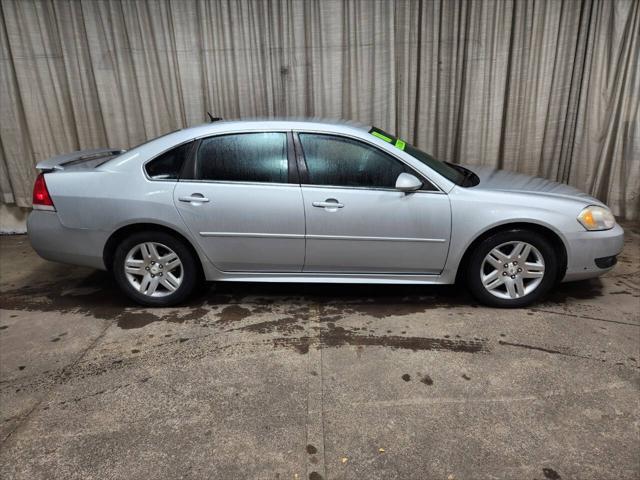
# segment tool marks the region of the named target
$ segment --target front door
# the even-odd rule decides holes
[[[395,190],[395,182],[400,173],[406,172],[416,175],[408,166],[372,145],[350,138],[323,134],[299,133],[300,144],[304,153],[307,173],[302,188],[306,217],[307,236],[304,272],[437,274],[442,271],[447,256],[450,233],[450,204],[447,196],[425,182],[424,190],[406,193]]]
[[[287,134],[279,132],[263,132],[220,135],[202,139],[196,148],[194,168],[179,181],[174,191],[174,202],[184,221],[212,263],[222,271],[267,272],[300,272],[304,263],[305,233],[305,222],[301,191],[298,182],[290,183]]]

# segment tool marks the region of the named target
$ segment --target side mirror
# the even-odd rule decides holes
[[[400,191],[407,193],[419,190],[423,185],[421,181],[413,175],[408,173],[401,173],[398,177],[396,181],[395,188]]]

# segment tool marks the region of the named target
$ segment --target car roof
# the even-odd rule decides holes
[[[127,153],[136,153],[148,158],[187,141],[212,135],[241,132],[282,131],[294,130],[301,131],[313,131],[329,133],[340,133],[361,136],[366,134],[371,128],[363,124],[351,121],[315,118],[288,119],[268,118],[249,118],[251,119],[220,120],[167,133],[130,149]],[[111,165],[121,165],[127,162],[131,155],[125,155]]]
[[[216,121],[187,128],[171,132],[150,140],[129,150],[143,152],[151,154],[165,150],[175,145],[194,139],[219,134],[242,132],[281,131],[295,130],[300,131],[316,131],[330,133],[341,133],[362,136],[370,130],[368,126],[355,122],[340,120],[304,118],[300,119],[250,118],[252,119],[224,120]]]
[[[257,118],[253,118],[222,120],[203,124],[183,129],[178,132],[192,136],[200,136],[204,134],[222,131],[234,131],[268,129],[299,130],[327,130],[331,131],[354,130],[358,130],[360,133],[369,131],[371,127],[367,125],[357,122],[337,119],[315,118],[272,118]]]

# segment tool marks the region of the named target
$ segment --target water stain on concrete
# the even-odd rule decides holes
[[[218,324],[229,324],[238,322],[248,317],[252,312],[248,309],[239,305],[229,305],[223,308],[219,315]]]
[[[371,299],[371,297],[365,298],[338,304],[321,304],[320,311],[320,319],[326,321],[334,321],[345,315],[365,315],[377,319],[381,319],[396,316],[403,316],[422,313],[429,309],[443,308],[450,304],[445,296],[444,298],[419,296],[409,297],[387,297],[384,296]],[[458,298],[456,303],[465,304]]]
[[[278,337],[271,339],[272,344],[278,348],[292,348],[302,354],[307,354],[311,345],[324,348],[334,348],[347,345],[352,346],[359,346],[384,347],[394,349],[404,349],[414,351],[448,351],[466,353],[484,353],[489,352],[487,341],[483,339],[465,340],[455,340],[438,338],[418,337],[362,335],[355,331],[336,326],[332,326],[327,329],[321,331],[318,337],[301,336],[296,338]]]
[[[569,298],[581,300],[592,299],[604,295],[602,281],[598,278],[591,279],[561,284],[555,287],[550,291],[544,304],[555,303],[563,303]]]
[[[430,386],[434,383],[432,378],[427,374],[426,374],[421,378],[420,382],[426,385]]]
[[[344,309],[344,312],[350,314],[360,314],[380,319],[392,316],[397,316],[423,312],[426,307],[422,304],[388,304],[369,303],[365,304],[351,305],[349,307]]]
[[[448,351],[464,353],[481,353],[489,351],[488,341],[476,338],[469,340],[447,334],[442,338],[406,336],[407,329],[402,329],[400,335],[392,335],[391,329],[378,333],[374,327],[360,326],[346,327],[335,324],[348,315],[363,315],[368,317],[367,325],[375,324],[376,319],[424,313],[427,309],[449,307],[453,296],[457,303],[466,303],[467,297],[461,298],[455,289],[445,287],[440,289],[442,296],[424,295],[424,288],[408,286],[402,288],[354,285],[346,289],[342,286],[330,285],[225,285],[205,300],[202,295],[181,308],[163,309],[142,309],[129,305],[106,272],[96,272],[84,278],[75,288],[67,281],[33,286],[0,293],[0,300],[5,308],[19,310],[54,311],[60,313],[77,313],[101,319],[115,320],[117,326],[123,329],[138,329],[155,322],[183,323],[202,320],[210,316],[217,319],[212,322],[202,322],[203,327],[225,328],[232,326],[231,331],[268,335],[273,334],[275,338],[266,339],[276,348],[292,348],[305,355],[312,345],[329,348],[347,345],[362,348],[367,346],[416,351]],[[578,356],[564,351],[507,342],[500,340],[499,344],[563,355]],[[254,315],[272,314],[284,309],[282,318],[247,324]],[[320,326],[313,326],[316,335],[312,337],[301,334],[308,328],[308,321],[312,316],[316,317]],[[589,282],[589,296],[599,292],[600,282]],[[255,297],[247,303],[247,297],[256,291],[271,296]],[[231,302],[217,312],[218,302]],[[585,289],[583,285],[574,291],[570,289],[567,296]],[[60,335],[51,341],[60,341]],[[180,344],[188,339],[179,338]]]
[[[75,287],[70,287],[68,280],[50,283],[36,283],[32,285],[2,292],[0,296],[4,308],[25,311],[39,311],[46,312],[53,311],[61,313],[86,313],[99,318],[113,318],[126,304],[120,301],[122,297],[116,289],[110,276],[105,272],[95,272],[85,277],[77,280]],[[120,298],[111,296],[112,294],[121,296]]]
[[[150,312],[128,312],[126,311],[117,317],[117,325],[123,329],[136,329],[144,327],[152,323],[160,320],[159,316]]]
[[[182,323],[190,321],[200,320],[208,314],[209,310],[203,307],[172,309],[169,311],[159,309],[155,310],[139,311],[125,310],[116,317],[118,327],[125,329],[135,329],[144,327],[152,323],[160,321],[170,323]]]
[[[323,345],[329,347],[338,347],[344,345],[380,346],[395,349],[406,349],[414,351],[427,350],[442,350],[469,353],[479,353],[488,351],[487,341],[482,339],[472,340],[444,339],[440,338],[386,335],[388,336],[362,335],[339,326],[330,325],[326,332],[322,332],[320,339]]]
[[[275,348],[292,348],[301,354],[308,354],[310,346],[313,340],[307,336],[302,336],[304,337],[292,338],[284,337],[274,338],[270,341]]]
[[[240,322],[251,315],[273,312],[274,305],[286,307],[288,319],[273,326],[266,324],[246,327],[258,333],[279,332],[283,335],[291,335],[303,328],[292,319],[307,320],[311,314],[311,304],[317,305],[315,311],[321,324],[335,323],[346,315],[358,314],[377,319],[421,313],[429,309],[446,307],[452,304],[475,304],[468,295],[451,286],[434,286],[429,288],[421,286],[351,285],[346,288],[342,285],[268,284],[219,284],[214,293],[205,288],[184,306],[172,309],[141,309],[125,298],[107,272],[97,271],[88,275],[70,279],[66,276],[54,282],[40,283],[36,280],[28,286],[0,292],[0,302],[6,310],[53,312],[60,314],[74,313],[99,319],[112,320],[122,329],[138,329],[155,322],[179,323],[200,320],[210,314],[217,305],[227,304],[218,314],[216,325],[223,326]],[[557,300],[562,301],[564,297],[586,298],[601,294],[601,282],[591,281],[584,286],[584,281],[575,287],[562,287]],[[333,346],[339,343],[368,345],[381,343],[366,336],[347,338],[339,331],[329,331],[326,343]],[[412,341],[404,337],[392,337],[381,344],[408,349]],[[250,308],[237,304],[252,295],[256,296]],[[413,349],[424,349],[415,343]],[[443,345],[446,349],[454,345]],[[368,333],[376,333],[371,328]]]
[[[544,477],[549,480],[561,480],[562,477],[553,469],[551,468],[544,468],[542,469]]]
[[[7,291],[0,293],[0,303],[6,309],[24,311],[55,312],[61,314],[79,314],[105,320],[115,320],[119,327],[125,329],[141,328],[153,322],[160,321],[179,323],[200,318],[208,312],[197,300],[179,309],[146,311],[127,301],[123,294],[118,290],[108,273],[98,271],[76,281],[76,285],[70,287],[67,280],[58,282],[39,284]]]
[[[295,317],[287,317],[276,320],[266,321],[248,325],[234,329],[232,331],[241,331],[258,333],[263,334],[273,332],[277,332],[286,336],[304,330],[304,326],[299,323],[299,319]]]

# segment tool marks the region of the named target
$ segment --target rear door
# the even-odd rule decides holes
[[[395,190],[395,181],[402,172],[420,175],[398,159],[372,145],[357,139],[334,135],[300,132],[298,147],[305,160],[301,161],[302,189],[306,214],[307,234],[305,272],[432,274],[440,274],[447,257],[450,233],[450,206],[448,197],[424,179],[423,190],[407,193]]]
[[[253,132],[218,135],[202,139],[196,144],[191,164],[185,170],[174,191],[174,202],[183,219],[213,264],[222,271],[273,272],[300,272],[304,263],[305,223],[301,191],[297,178],[291,135],[285,132]]]

